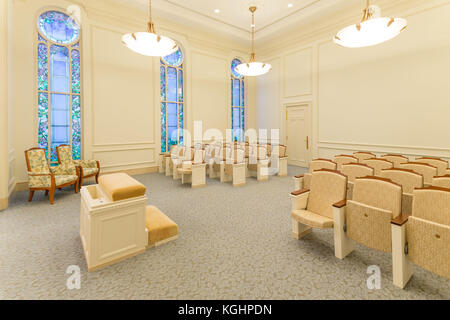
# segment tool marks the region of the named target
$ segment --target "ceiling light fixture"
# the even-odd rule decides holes
[[[337,44],[345,47],[354,48],[366,47],[376,45],[385,42],[394,38],[407,28],[407,20],[402,18],[395,18],[381,17],[381,10],[378,6],[370,5],[370,0],[367,1],[362,21],[357,24],[349,26],[341,30],[334,38],[334,42]]]
[[[288,8],[292,8],[293,6],[292,2],[291,4],[290,2],[288,5]]]
[[[220,13],[220,9],[215,9],[215,11],[214,9],[215,13]]]
[[[256,62],[255,53],[255,44],[254,46],[255,40],[254,41],[255,33],[255,21],[254,14],[258,7],[250,7],[249,9],[252,14],[252,51],[251,56],[249,62],[238,65],[235,69],[236,72],[244,76],[258,76],[263,75],[269,72],[273,67],[269,64],[260,62]]]
[[[160,35],[156,34],[154,24],[152,18],[152,0],[149,0],[149,9],[150,19],[148,23],[148,32],[139,32],[127,34],[122,37],[122,42],[131,50],[137,53],[147,56],[152,56],[163,57],[171,54],[177,51],[178,47],[174,40]]]

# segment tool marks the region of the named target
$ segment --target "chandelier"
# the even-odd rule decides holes
[[[154,24],[152,18],[152,0],[149,0],[149,11],[150,19],[148,23],[148,32],[139,32],[127,34],[122,37],[122,42],[131,50],[137,53],[147,56],[152,56],[163,57],[171,54],[177,51],[178,47],[174,40],[167,37],[156,34]]]
[[[258,7],[250,7],[249,9],[252,14],[252,51],[251,56],[249,62],[238,65],[235,69],[236,72],[244,76],[258,76],[263,75],[269,72],[273,67],[269,64],[264,63],[260,62],[257,62],[255,56],[255,47],[254,43],[255,43],[254,37],[255,31],[255,21],[254,14]]]
[[[334,38],[334,42],[339,45],[350,48],[358,48],[372,46],[385,42],[394,38],[407,28],[407,23],[406,19],[400,18],[395,18],[381,17],[381,11],[378,6],[370,5],[370,0],[367,0],[367,2],[362,21],[360,23],[349,26],[341,30]]]

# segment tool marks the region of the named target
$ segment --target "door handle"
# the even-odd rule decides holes
[[[309,150],[309,136],[307,136],[306,141],[306,149]]]

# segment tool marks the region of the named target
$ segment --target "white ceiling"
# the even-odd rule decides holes
[[[236,39],[250,41],[251,19],[250,6],[257,6],[258,8],[255,14],[256,26],[256,40],[269,37],[286,28],[331,11],[340,9],[360,3],[362,11],[364,3],[360,0],[153,0],[154,17],[170,20],[174,20],[182,24],[194,25],[205,28],[209,31],[232,35]],[[123,5],[134,6],[144,10],[148,10],[148,0],[113,0]],[[220,13],[215,13],[216,9],[220,9]],[[287,6],[292,3],[292,7]]]

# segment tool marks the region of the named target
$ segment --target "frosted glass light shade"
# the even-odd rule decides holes
[[[236,72],[244,76],[258,76],[263,75],[269,72],[272,68],[273,67],[269,64],[258,62],[248,62],[250,63],[245,63],[238,65],[235,69]]]
[[[177,51],[178,47],[176,43],[172,39],[149,32],[138,32],[124,35],[122,38],[123,43],[131,50],[135,52],[146,56],[150,56],[163,57],[171,54]]]
[[[343,29],[335,36],[334,41],[337,44],[345,47],[354,48],[367,47],[376,45],[392,39],[399,35],[407,26],[407,21],[402,18],[394,18],[382,17],[380,18],[376,18],[365,21],[360,24],[360,28],[358,31],[358,24],[352,25]]]

